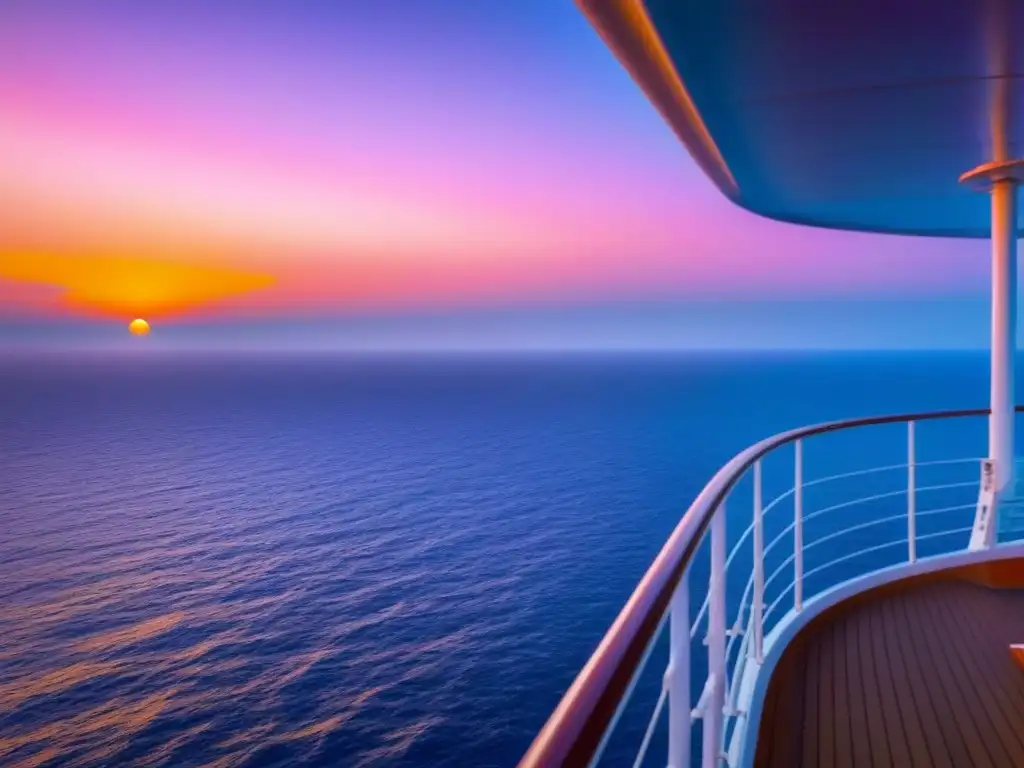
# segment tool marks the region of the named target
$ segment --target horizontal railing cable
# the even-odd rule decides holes
[[[884,550],[891,547],[905,545],[907,540],[900,538],[854,551],[828,561],[804,574],[805,579],[828,568],[864,555]],[[952,529],[918,536],[916,540],[921,541],[946,536],[970,532],[973,528],[969,526],[965,528]],[[793,589],[795,582],[789,583],[776,600],[769,606],[764,615],[764,621],[766,625],[770,616],[789,592]]]

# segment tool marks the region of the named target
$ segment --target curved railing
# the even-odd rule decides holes
[[[663,710],[668,706],[668,765],[674,768],[690,766],[692,725],[697,718],[704,722],[700,740],[704,766],[735,763],[735,750],[726,751],[727,742],[735,745],[744,715],[735,707],[745,664],[763,661],[766,636],[788,611],[801,612],[805,600],[818,593],[804,591],[808,580],[864,556],[906,546],[906,562],[915,562],[919,546],[947,546],[946,551],[959,551],[967,547],[981,473],[973,472],[973,479],[919,485],[919,472],[978,468],[982,458],[947,458],[918,461],[914,428],[918,423],[988,416],[987,408],[910,414],[829,422],[780,433],[747,448],[723,466],[695,499],[598,646],[520,762],[520,768],[596,765],[664,624],[669,623],[668,663],[650,718],[631,764],[642,766]],[[804,480],[804,443],[810,438],[856,428],[906,424],[906,460]],[[905,473],[905,485],[827,504],[805,515],[804,496],[826,486],[852,480],[860,486],[886,474]],[[751,475],[752,514],[741,535],[727,552],[725,504],[740,482]],[[765,505],[763,501],[763,464],[786,445],[793,445],[792,482]],[[901,504],[906,503],[901,512],[862,519],[804,542],[806,525],[849,510],[874,505],[889,513],[892,502]],[[691,624],[689,578],[699,547],[710,538],[707,595]],[[728,625],[726,573],[747,546],[751,551],[751,571],[738,583],[746,584],[735,603],[736,621]],[[691,645],[703,621],[706,625],[707,665],[695,708],[691,708]],[[903,520],[907,522],[899,537],[859,546],[852,544],[829,554],[827,546],[860,538]],[[793,508],[792,521],[774,531],[766,544],[764,523],[784,505]],[[791,541],[793,551],[766,574],[765,563]],[[941,494],[957,495],[957,503],[919,504]],[[803,570],[808,554],[827,556],[819,565]],[[937,529],[918,533],[917,525],[936,521]],[[764,603],[774,586],[778,588],[773,601]],[[952,528],[939,523],[946,518],[953,519]]]

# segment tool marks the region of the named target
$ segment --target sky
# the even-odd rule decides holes
[[[425,349],[518,348],[981,347],[987,339],[988,243],[857,234],[799,227],[761,219],[728,203],[705,177],[570,0],[387,0],[146,0],[5,0],[0,12],[0,344],[29,347],[150,344],[155,347]],[[151,337],[131,340],[126,324],[138,315],[152,322]]]

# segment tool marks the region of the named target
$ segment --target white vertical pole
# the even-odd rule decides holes
[[[724,712],[726,665],[725,652],[726,630],[725,582],[726,540],[726,510],[723,502],[717,510],[711,525],[711,560],[710,593],[708,620],[708,674],[713,683],[703,716],[703,768],[718,768],[722,744],[722,729]]]
[[[1016,247],[1017,243],[1016,210],[1016,180],[1002,179],[994,182],[992,188],[992,311],[991,368],[991,405],[989,445],[989,456],[995,462],[996,499],[1013,492],[1014,468],[1014,356],[1016,344]]]
[[[802,586],[803,570],[803,499],[802,476],[802,440],[795,441],[794,502],[794,607],[797,612],[802,611],[803,603],[803,591]]]
[[[763,663],[763,618],[764,596],[763,543],[763,525],[762,466],[759,459],[754,466],[753,556],[754,580],[753,591],[752,617],[753,643],[755,661],[759,664]]]
[[[907,435],[907,453],[908,479],[907,502],[908,524],[908,559],[910,563],[916,562],[916,490],[915,421],[909,421]]]
[[[666,682],[668,686],[669,721],[668,768],[689,768],[691,744],[690,669],[690,631],[688,573],[684,572],[670,604],[670,653],[668,674]]]

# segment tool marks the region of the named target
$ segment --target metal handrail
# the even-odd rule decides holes
[[[974,503],[943,507],[914,513],[918,519],[956,512],[961,512],[975,507]],[[754,580],[753,573],[747,583],[737,608],[737,620],[734,627],[742,623],[743,614],[748,604]],[[750,633],[749,629],[741,634],[743,638],[737,659],[737,670],[741,669],[746,660],[745,653],[750,637]],[[761,618],[766,623],[775,606],[792,590],[793,584],[789,583]],[[730,707],[736,710],[736,700],[739,694],[739,672],[737,671],[729,695]],[[954,530],[916,536],[918,542],[957,532],[962,532],[961,528]],[[805,552],[825,541],[835,539],[838,534],[829,534],[805,545]],[[805,580],[822,571],[837,561],[832,560],[803,574]],[[734,634],[729,639],[726,650],[726,658],[731,658],[734,645],[738,635]],[[866,525],[880,522],[891,522],[902,519],[903,515],[882,518]],[[866,554],[875,550],[869,549],[851,553],[851,557],[860,554]],[[842,530],[838,535],[843,535],[861,526]],[[906,539],[896,539],[893,544],[906,544]]]
[[[714,515],[741,477],[765,455],[776,449],[804,438],[858,427],[983,416],[990,415],[990,408],[903,414],[834,421],[793,429],[762,440],[739,453],[723,466],[696,497],[584,667],[574,681],[519,763],[520,768],[550,768],[557,766],[588,766],[599,752],[609,727],[613,724],[621,703],[630,690],[665,616],[671,601]],[[1024,411],[1024,406],[1016,406],[1016,412]]]
[[[828,568],[864,555],[869,554],[889,548],[906,544],[905,539],[896,539],[883,542],[879,544],[854,551],[828,561],[820,565],[804,574],[805,579]],[[918,542],[946,536],[968,533],[972,530],[973,525],[959,528],[944,530],[918,536]],[[794,581],[787,585],[776,599],[767,609],[764,615],[765,623],[786,596],[796,586]]]
[[[865,468],[804,481],[804,488],[823,485],[830,482],[897,470],[906,470],[910,465],[906,463]],[[972,463],[980,463],[983,459],[979,457],[961,458],[916,462],[914,466],[920,467]],[[849,501],[808,514],[803,517],[805,522],[827,512],[880,498],[875,495]],[[726,562],[726,569],[730,566],[746,541],[750,538],[755,524],[751,522],[729,552]],[[691,626],[691,638],[695,637],[698,628],[709,606],[711,596],[707,594]],[[782,492],[763,507],[762,514],[766,515],[782,501],[793,496],[796,489],[791,488]],[[764,549],[765,555],[792,530],[794,525],[790,524],[780,532]],[[917,488],[918,492],[944,489],[949,486],[926,486]],[[743,597],[745,601],[753,582],[752,575]]]

